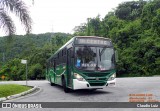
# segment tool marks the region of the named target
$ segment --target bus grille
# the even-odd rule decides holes
[[[96,80],[97,82],[96,77],[92,77],[94,78],[89,78],[85,79],[90,81],[91,80],[95,81],[93,80]],[[103,81],[108,79],[105,77],[102,78],[98,78],[98,80],[103,80]]]
[[[90,83],[90,86],[104,86],[106,84],[104,83]]]
[[[110,73],[84,73],[86,76],[91,77],[103,77],[108,75]]]

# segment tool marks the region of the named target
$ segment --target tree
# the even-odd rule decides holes
[[[3,28],[7,35],[11,35],[15,34],[16,28],[15,30],[15,25],[11,17],[8,13],[10,12],[14,14],[19,18],[21,22],[24,26],[25,31],[28,33],[32,32],[31,31],[31,27],[32,21],[28,11],[27,8],[26,4],[21,0],[0,0],[0,28]]]
[[[119,5],[115,11],[115,15],[119,18],[125,20],[133,20],[140,16],[142,12],[143,7],[146,3],[146,1],[140,0],[138,1],[134,1],[126,2],[119,4]]]
[[[86,35],[86,32],[87,28],[86,23],[81,23],[80,26],[75,26],[75,28],[73,29],[75,33],[74,32],[75,37],[77,35],[82,36]]]
[[[100,24],[101,20],[100,22],[100,16],[99,14],[96,18],[92,18],[88,21],[89,31],[91,32],[88,32],[92,34],[90,35],[98,36],[100,33],[100,28],[101,30]]]

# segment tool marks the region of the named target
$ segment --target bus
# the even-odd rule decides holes
[[[116,83],[116,71],[115,67],[116,59],[116,53],[114,49],[113,45],[110,39],[108,38],[93,36],[75,36],[64,45],[57,51],[47,60],[46,71],[46,79],[50,82],[51,86],[56,85],[61,85],[66,93],[70,91],[72,88],[72,90],[83,89],[92,89],[90,90],[102,89],[107,86],[109,85],[113,85],[113,87]]]

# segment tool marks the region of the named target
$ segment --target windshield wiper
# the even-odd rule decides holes
[[[101,50],[100,55],[102,55],[107,47],[103,47],[102,52]]]

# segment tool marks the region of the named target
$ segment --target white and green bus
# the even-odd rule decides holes
[[[115,54],[116,56],[113,45],[110,39],[102,37],[88,36],[77,36],[75,37],[74,37],[70,40],[56,52],[47,60],[46,77],[52,86],[56,84],[59,85],[63,86],[65,92],[69,92],[70,89],[74,90],[81,89],[93,89],[93,90],[97,89],[101,89],[109,85],[115,85],[116,81],[116,76],[115,61],[116,63]]]

